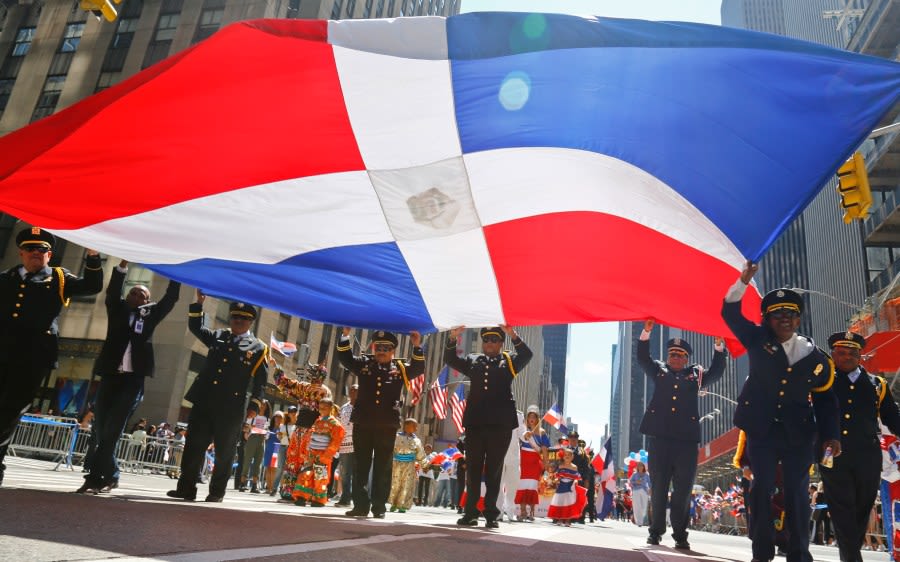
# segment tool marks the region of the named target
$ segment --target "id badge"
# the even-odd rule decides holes
[[[134,332],[137,334],[141,334],[143,329],[143,319],[139,319],[135,322],[134,327]]]

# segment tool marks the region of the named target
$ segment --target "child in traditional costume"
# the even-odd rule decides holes
[[[571,449],[565,448],[563,460],[556,473],[558,483],[548,511],[548,517],[565,526],[571,526],[571,520],[580,518],[586,503],[586,489],[575,484],[581,479],[579,471],[573,463],[574,455]]]
[[[319,417],[303,435],[300,441],[298,454],[294,461],[299,467],[292,495],[295,505],[302,506],[309,505],[313,507],[323,507],[328,498],[327,490],[331,472],[331,463],[339,449],[345,430],[337,418],[333,402],[330,398],[321,398],[319,402]]]
[[[413,418],[409,418],[404,421],[403,431],[397,433],[395,440],[392,473],[392,482],[388,500],[391,505],[390,511],[404,513],[412,506],[414,500],[417,477],[415,466],[417,462],[422,462],[425,458],[425,452],[420,439],[416,436],[415,432],[419,423]]]

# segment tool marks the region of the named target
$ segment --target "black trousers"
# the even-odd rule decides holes
[[[195,496],[197,491],[197,479],[202,469],[208,444],[212,442],[215,448],[215,464],[212,477],[209,484],[209,496],[224,497],[235,455],[236,444],[241,432],[244,415],[242,410],[231,412],[220,412],[201,406],[194,406],[189,416],[187,437],[181,463],[181,474],[178,481],[178,491],[189,496]]]
[[[425,476],[419,476],[418,480],[416,498],[416,505],[428,505],[428,501],[430,496],[431,482],[434,480]]]
[[[360,424],[354,424],[352,439],[354,448],[355,464],[352,491],[354,510],[361,511],[370,511],[374,514],[385,513],[387,500],[390,492],[393,457],[393,449],[398,428],[390,426],[364,426]],[[370,491],[368,485],[370,467],[372,471],[372,483]]]
[[[104,375],[101,380],[95,400],[95,416],[92,428],[92,440],[97,444],[90,463],[85,463],[90,472],[85,479],[96,485],[102,485],[119,480],[120,472],[115,453],[116,447],[128,421],[143,399],[144,385],[144,376],[129,373]]]
[[[39,367],[18,361],[0,362],[0,484],[2,480],[5,467],[3,461],[22,414],[28,410],[41,383],[51,370],[46,367]]]
[[[864,541],[869,519],[869,515],[879,489],[882,457],[880,447],[873,442],[872,446],[859,451],[845,452],[835,458],[833,468],[820,467],[834,532],[837,539],[841,561],[846,562],[862,562],[861,548]]]
[[[771,510],[771,500],[775,486],[777,463],[781,459],[785,516],[784,529],[788,532],[787,562],[811,562],[812,558],[809,552],[809,532],[810,510],[808,490],[809,480],[809,468],[813,461],[813,441],[811,435],[807,442],[789,442],[783,423],[774,423],[765,438],[747,438],[747,451],[754,476],[751,486],[749,508],[752,514],[749,530],[754,558],[769,560],[775,557],[775,532]]]
[[[479,511],[477,505],[480,495],[482,474],[485,478],[486,488],[484,500],[484,516],[487,521],[495,521],[501,515],[496,503],[500,491],[504,459],[511,439],[511,429],[502,425],[486,425],[466,428],[466,455],[467,469],[465,517],[471,519],[476,519]]]
[[[582,513],[581,519],[582,523],[586,514],[588,516],[590,521],[593,522],[597,515],[596,511],[595,496],[595,492],[596,474],[591,470],[589,470],[590,474],[581,484],[587,489],[587,504]]]
[[[697,468],[697,443],[693,441],[656,437],[649,437],[648,442],[648,468],[651,484],[651,506],[649,534],[661,536],[666,533],[666,506],[670,504],[670,516],[672,527],[672,537],[677,541],[687,540],[688,534],[687,528],[690,522],[690,499]],[[671,498],[669,502],[669,490],[670,482],[672,487]]]

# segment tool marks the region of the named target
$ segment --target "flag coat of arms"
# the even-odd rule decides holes
[[[74,242],[148,266],[159,273],[216,294],[326,323],[402,331],[503,324],[524,325],[655,318],[661,323],[713,335],[730,334],[719,314],[722,298],[747,259],[758,260],[899,98],[900,64],[786,38],[718,26],[528,13],[471,13],[457,16],[344,21],[262,20],[232,24],[206,40],[52,116],[0,138],[0,209]],[[758,316],[759,293],[752,289],[744,300],[745,313]],[[660,281],[660,271],[692,271]]]

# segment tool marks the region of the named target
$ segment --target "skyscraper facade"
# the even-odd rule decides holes
[[[543,327],[544,355],[551,359],[551,369],[550,378],[557,392],[557,402],[561,412],[565,412],[565,393],[567,357],[570,326],[566,324],[560,325],[548,325]]]

